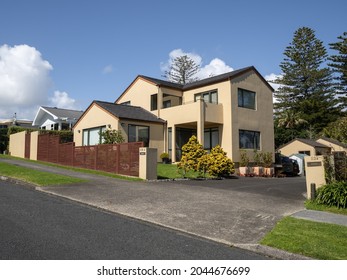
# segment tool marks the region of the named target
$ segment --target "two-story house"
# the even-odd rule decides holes
[[[273,103],[273,89],[255,68],[252,66],[183,85],[140,75],[131,83],[114,103],[119,104],[142,107],[167,123],[163,127],[163,143],[160,147],[159,154],[164,151],[168,152],[173,162],[180,160],[182,147],[192,135],[196,135],[200,143],[208,150],[218,144],[226,151],[228,156],[235,162],[240,162],[240,150],[246,150],[251,160],[255,149],[267,152],[274,152]],[[128,128],[123,127],[124,132],[129,131]]]

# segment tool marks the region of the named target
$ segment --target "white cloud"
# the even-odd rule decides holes
[[[103,74],[108,74],[112,72],[113,72],[113,66],[112,65],[108,65],[104,67],[102,71]]]
[[[197,74],[198,78],[202,79],[205,78],[212,76],[221,74],[233,71],[233,68],[227,65],[226,64],[224,61],[218,58],[216,58],[212,60],[211,61],[208,65],[203,66]]]
[[[40,106],[49,104],[53,106],[64,108],[76,108],[75,101],[65,92],[55,91],[53,97],[49,96],[52,89],[52,81],[49,73],[53,70],[52,65],[46,60],[44,60],[40,52],[33,47],[26,45],[18,45],[14,46],[2,45],[0,48],[0,119],[8,119],[13,117],[14,113],[17,113],[17,119],[33,119],[39,107]]]
[[[278,78],[282,78],[283,76],[284,75],[280,75],[272,73],[268,75],[267,75],[264,77],[267,82],[276,90],[282,85],[278,84],[277,84],[272,81],[274,81]]]
[[[277,78],[281,78],[284,76],[280,74],[276,74],[272,73],[268,75],[265,75],[265,79],[274,89],[276,92],[281,86],[281,84],[274,83],[273,80],[274,82]],[[274,97],[273,98],[273,102],[276,103],[279,101]]]
[[[22,110],[26,112],[31,111],[29,108],[41,103],[47,99],[47,94],[51,84],[51,80],[49,74],[53,68],[50,63],[42,58],[41,53],[34,48],[27,45],[19,45],[12,47],[3,44],[0,48],[0,117],[7,118],[12,116],[16,111],[18,115]]]
[[[198,73],[196,75],[197,78],[202,79],[207,78],[211,76],[222,74],[228,72],[233,71],[233,68],[229,66],[222,60],[218,58],[215,58],[211,60],[209,64],[203,65],[203,61],[201,56],[199,54],[186,52],[181,49],[175,49],[170,52],[168,61],[165,63],[161,63],[161,71],[164,72],[169,70],[172,63],[175,58],[181,56],[187,55],[189,57],[198,65],[200,65],[200,69]]]
[[[54,107],[62,108],[67,109],[77,109],[76,102],[76,100],[72,98],[69,97],[68,93],[59,91],[55,91],[53,97],[49,98],[51,104],[50,105]]]

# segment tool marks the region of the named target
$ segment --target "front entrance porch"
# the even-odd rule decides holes
[[[184,144],[186,144],[193,135],[197,136],[197,129],[191,127],[185,126],[176,126],[173,128],[168,128],[168,151],[169,155],[173,162],[177,162],[180,161],[182,154],[182,148]],[[219,144],[220,144],[220,130],[223,128],[219,125],[214,126],[210,127],[204,129],[203,138],[202,136],[200,140],[198,137],[199,142],[203,145],[205,150],[208,152],[210,152],[212,148]],[[173,141],[173,139],[175,139],[175,143],[173,147]]]

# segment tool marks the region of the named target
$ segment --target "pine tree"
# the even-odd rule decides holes
[[[346,110],[347,106],[347,32],[344,32],[342,36],[337,37],[339,41],[334,43],[329,44],[331,49],[337,51],[338,53],[329,57],[331,63],[327,64],[332,67],[334,71],[337,75],[337,91],[342,105]]]
[[[336,120],[339,115],[339,109],[336,108],[337,103],[333,86],[333,80],[332,73],[329,68],[321,66],[327,61],[327,52],[321,41],[316,38],[314,30],[307,27],[303,27],[295,31],[293,39],[289,46],[284,51],[284,60],[280,65],[283,75],[275,81],[281,85],[275,95],[279,102],[274,104],[277,116],[289,110],[298,113],[302,119],[309,123],[311,128],[315,133],[319,132],[331,122]],[[303,125],[297,129],[305,130],[306,129]]]
[[[193,59],[186,55],[182,55],[184,56],[175,57],[171,63],[170,70],[165,72],[165,73],[164,77],[170,81],[173,82],[181,84],[185,84],[193,82],[197,80],[197,78],[193,76],[199,71],[200,67],[200,66],[195,63]]]

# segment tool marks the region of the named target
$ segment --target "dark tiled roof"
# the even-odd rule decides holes
[[[155,84],[161,86],[163,86],[176,89],[183,89],[184,85],[167,81],[150,77],[142,75],[137,76],[140,77],[146,80],[150,81]]]
[[[329,147],[323,144],[310,139],[297,138],[294,140],[297,140],[302,142],[313,147],[316,147],[329,148]]]
[[[340,146],[344,148],[347,148],[347,144],[345,143],[343,143],[337,140],[326,137],[321,137],[320,139],[324,140],[336,145]]]
[[[57,108],[55,107],[50,107],[42,106],[42,108],[59,118],[63,118],[76,119],[76,120],[80,118],[83,113],[83,111],[74,110]]]
[[[179,89],[182,90],[186,90],[211,84],[216,83],[233,78],[250,70],[253,70],[262,77],[258,72],[253,66],[249,66],[241,69],[236,70],[222,74],[214,76],[204,79],[200,80],[190,83],[184,85],[167,81],[150,77],[142,75],[137,76],[150,81],[156,84],[156,85]],[[265,83],[272,89],[270,85],[264,80]]]
[[[120,119],[129,119],[141,121],[154,122],[161,123],[165,123],[165,121],[159,118],[155,115],[141,107],[135,106],[117,104],[109,102],[99,101],[93,101],[93,102],[109,112],[110,113]]]

